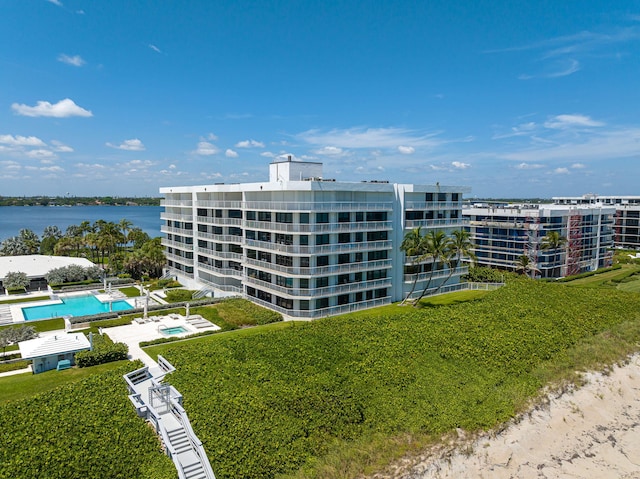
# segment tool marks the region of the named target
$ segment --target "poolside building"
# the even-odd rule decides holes
[[[614,206],[616,210],[615,216],[614,233],[614,246],[627,249],[640,249],[640,196],[602,196],[594,194],[586,194],[578,197],[554,197],[553,199],[556,204],[569,205],[583,205],[588,204],[595,205],[599,204],[607,206]]]
[[[436,228],[447,233],[463,227],[462,204],[463,187],[432,185],[394,184],[385,181],[343,182],[323,178],[322,163],[293,161],[289,160],[270,163],[269,181],[256,183],[169,187],[159,189],[164,196],[161,228],[168,264],[167,271],[191,288],[209,288],[217,294],[239,294],[288,316],[314,318],[386,304],[402,299],[410,289],[415,271],[419,274],[418,291],[431,279],[430,290],[447,281],[447,286],[457,284],[466,267],[460,266],[450,273],[443,265],[427,260],[416,266],[411,266],[399,248],[405,233],[420,225],[423,233]]]
[[[612,265],[613,229],[615,207],[591,204],[574,205],[528,204],[496,205],[482,204],[468,206],[463,209],[463,215],[468,221],[467,227],[470,232],[478,264],[511,271],[516,271],[520,256],[528,256],[533,275],[542,278],[558,278]],[[549,232],[556,232],[567,241],[556,249],[544,249],[544,239]]]
[[[58,364],[75,365],[75,353],[91,349],[91,344],[85,335],[81,333],[56,333],[56,334],[25,341],[18,343],[19,348],[22,358],[26,360],[32,360],[32,370],[34,374],[58,368]]]
[[[26,289],[29,291],[47,291],[48,287],[45,277],[47,273],[53,269],[75,265],[87,268],[95,266],[91,261],[85,258],[58,256],[36,255],[20,255],[16,256],[0,256],[0,294],[5,294],[6,290],[3,283],[8,272],[20,272],[25,273],[30,282]]]

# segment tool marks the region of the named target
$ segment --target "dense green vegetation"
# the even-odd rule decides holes
[[[83,351],[76,353],[75,357],[77,366],[81,368],[95,366],[101,364],[127,359],[128,347],[126,344],[117,342],[115,343],[106,335],[92,335],[93,347],[90,351]]]
[[[240,338],[231,335],[207,337],[164,346],[161,353],[178,368],[170,380],[184,395],[192,424],[208,450],[217,478],[274,477],[279,474],[298,474],[294,477],[353,477],[365,471],[367,462],[374,468],[406,451],[407,441],[418,444],[459,427],[471,430],[492,427],[514,416],[538,393],[546,381],[563,379],[578,369],[609,362],[636,348],[640,335],[640,296],[615,291],[569,288],[563,285],[520,280],[486,295],[483,299],[451,306],[416,309],[410,307],[374,310],[292,326]],[[371,461],[369,445],[381,449],[384,457]]]
[[[114,206],[125,205],[152,206],[159,206],[161,198],[145,197],[82,197],[58,196],[52,197],[48,196],[16,197],[0,196],[0,206],[47,206],[51,205],[66,206],[74,206],[83,205],[87,206],[104,205]]]
[[[161,453],[159,443],[152,429],[137,417],[126,395],[126,388],[122,375],[141,365],[127,362],[105,372],[90,375],[72,384],[66,384],[28,398],[15,400],[0,405],[0,429],[2,433],[2,446],[0,450],[0,478],[22,479],[40,477],[54,479],[90,479],[119,478],[174,479],[177,474],[171,459]],[[63,377],[65,372],[54,372],[51,376]],[[0,378],[0,384],[5,384],[3,380],[11,378]]]

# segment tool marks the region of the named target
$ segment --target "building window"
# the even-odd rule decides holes
[[[307,246],[309,243],[309,236],[307,235],[301,235],[299,239],[300,241],[300,245],[305,246]]]
[[[293,261],[291,256],[276,255],[276,264],[288,267],[290,267],[293,265]]]
[[[349,295],[347,294],[343,294],[345,295],[339,295],[337,301],[338,305],[345,305],[349,303]]]
[[[220,209],[216,209],[215,212],[215,217],[218,218],[222,218],[222,210]]]
[[[310,265],[310,258],[305,256],[306,257],[300,257],[300,267],[309,267]]]
[[[452,202],[458,202],[459,200],[459,193],[452,193],[452,199],[451,197]]]
[[[275,238],[275,242],[279,244],[290,245],[294,244],[293,243],[293,236],[288,234],[284,234],[276,233]]]
[[[271,212],[267,212],[261,211],[262,212],[258,212],[258,220],[260,221],[267,222],[271,222]]]
[[[316,223],[318,224],[329,223],[329,213],[316,213]]]
[[[363,222],[364,220],[364,213],[362,212],[356,212],[355,215],[355,221],[358,222]]]
[[[258,251],[258,259],[259,261],[263,261],[269,263],[271,263],[271,253],[260,251]]]
[[[299,222],[302,224],[308,224],[309,222],[309,213],[300,213],[299,216]]]
[[[316,264],[318,267],[327,266],[329,263],[329,256],[325,255],[323,256],[318,256],[316,259]]]
[[[387,221],[387,212],[367,212],[366,218],[368,223],[369,222],[374,222]]]
[[[242,211],[240,210],[229,210],[228,212],[229,218],[240,219],[242,219]]]
[[[246,219],[249,220],[256,220],[256,211],[247,211],[246,214]]]
[[[237,227],[229,227],[229,235],[234,236],[242,236],[242,229]]]
[[[294,214],[290,213],[277,212],[276,215],[276,222],[279,223],[293,223],[293,215]]]
[[[341,223],[349,222],[350,220],[350,213],[348,212],[339,212],[338,215],[338,222]]]
[[[338,243],[342,244],[351,242],[350,241],[350,233],[340,233],[338,236]]]
[[[367,281],[377,280],[386,278],[387,274],[387,270],[374,270],[372,271],[367,271]]]
[[[428,202],[433,202],[433,193],[429,193],[429,192],[425,194],[425,201]]]
[[[289,278],[280,276],[276,276],[276,284],[279,286],[287,288],[293,288],[293,278]]]
[[[424,212],[422,211],[406,211],[405,214],[405,219],[408,220],[420,220],[424,218]]]
[[[309,287],[309,279],[307,278],[300,278],[299,281],[299,288],[302,289],[308,289]]]
[[[374,231],[372,232],[367,232],[367,241],[371,242],[372,241],[384,241],[388,239],[388,232],[386,231]]]
[[[368,261],[383,260],[388,258],[388,251],[386,250],[381,250],[377,251],[372,251],[368,253]]]
[[[363,242],[364,236],[363,232],[356,232],[354,236],[354,240],[356,243],[361,242]]]
[[[350,254],[348,253],[338,254],[338,264],[345,264],[350,263]]]
[[[446,193],[438,193],[438,202],[445,202],[447,201],[447,197]]]
[[[340,274],[342,275],[338,275],[337,282],[338,285],[341,285],[350,283],[350,281],[349,274]]]
[[[316,300],[316,308],[314,309],[324,309],[329,307],[329,298],[319,298],[317,299]]]
[[[323,288],[328,286],[329,284],[329,277],[319,277],[317,278],[316,279],[316,288]]]
[[[293,299],[283,298],[276,296],[276,304],[281,307],[289,310],[293,309]]]
[[[299,305],[299,309],[302,310],[309,310],[309,300],[300,300]]]
[[[327,234],[316,235],[315,244],[318,245],[322,245],[329,244],[330,242],[330,236],[331,235]]]
[[[245,230],[245,235],[247,239],[254,240],[256,239],[256,232],[253,230]]]
[[[213,234],[216,235],[222,235],[223,233],[223,228],[219,226],[214,226],[213,229]]]
[[[271,242],[271,233],[269,232],[259,231],[258,234],[258,240],[260,241],[267,242]]]

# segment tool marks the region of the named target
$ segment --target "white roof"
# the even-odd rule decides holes
[[[59,333],[54,335],[21,342],[18,343],[20,352],[23,359],[30,359],[40,357],[67,353],[90,349],[90,343],[86,336],[82,333],[75,333],[71,334],[65,333]]]
[[[77,265],[87,268],[95,265],[90,260],[83,258],[56,256],[34,255],[24,255],[20,256],[0,256],[0,280],[6,277],[7,272],[23,272],[30,278],[35,278],[44,277],[51,269],[73,265]]]

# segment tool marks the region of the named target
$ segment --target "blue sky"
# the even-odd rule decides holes
[[[0,4],[0,195],[158,195],[159,186],[266,181],[269,161],[291,155],[294,159],[324,162],[324,176],[342,181],[383,180],[412,183],[471,186],[471,197],[545,197],[586,193],[640,195],[640,1],[400,1],[264,1],[2,0]]]

